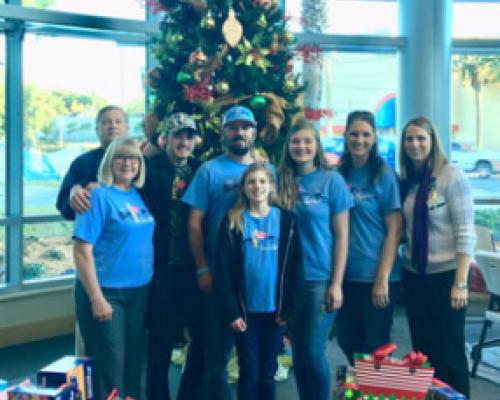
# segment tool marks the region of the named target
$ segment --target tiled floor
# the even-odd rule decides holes
[[[73,350],[73,336],[65,336],[8,348],[0,349],[0,378],[11,380],[34,374],[38,369],[61,356],[66,354],[70,354]],[[393,330],[393,340],[399,346],[395,356],[401,356],[410,350],[409,339],[405,315],[402,307],[397,307]],[[500,400],[500,386],[480,378],[471,379],[471,400]],[[481,327],[480,316],[484,308],[484,301],[475,301],[470,308],[470,313],[479,317],[469,318],[466,328],[466,340],[472,342],[477,341]],[[295,383],[292,374],[287,381],[277,384],[277,400],[293,400],[298,399]],[[337,366],[346,362],[334,339],[329,346],[329,353],[333,371]],[[172,390],[175,394],[180,373],[180,368],[172,366],[171,373]],[[500,327],[495,327],[491,335],[500,336]]]

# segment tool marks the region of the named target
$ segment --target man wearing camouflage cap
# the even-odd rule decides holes
[[[150,300],[148,312],[149,337],[148,344],[147,392],[149,400],[169,399],[168,374],[170,359],[177,330],[177,321],[181,315],[186,321],[191,341],[177,399],[200,399],[200,382],[202,378],[203,358],[201,316],[201,294],[198,289],[195,266],[189,247],[187,227],[189,207],[180,201],[199,164],[192,156],[197,134],[196,124],[190,116],[184,113],[175,113],[168,118],[160,140],[166,144],[164,151],[146,160],[146,181],[141,193],[156,222],[154,236],[154,274],[150,289]]]

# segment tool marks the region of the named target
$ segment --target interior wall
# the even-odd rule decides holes
[[[71,333],[74,331],[75,320],[74,313],[73,287],[71,285],[62,287],[14,293],[0,296],[0,348],[8,346]]]

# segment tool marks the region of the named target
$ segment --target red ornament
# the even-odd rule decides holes
[[[259,7],[261,7],[265,9],[269,9],[272,5],[272,0],[254,0],[253,2],[254,6]]]
[[[208,101],[213,100],[212,89],[210,85],[209,86],[210,77],[206,77],[203,81],[192,85],[183,85],[184,93],[184,99],[191,102],[199,100],[204,101]]]

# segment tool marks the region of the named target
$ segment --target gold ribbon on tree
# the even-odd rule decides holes
[[[265,126],[259,131],[258,135],[266,144],[270,144],[274,142],[278,136],[285,119],[284,109],[287,107],[288,103],[285,99],[270,92],[259,93],[268,100],[265,112]]]

